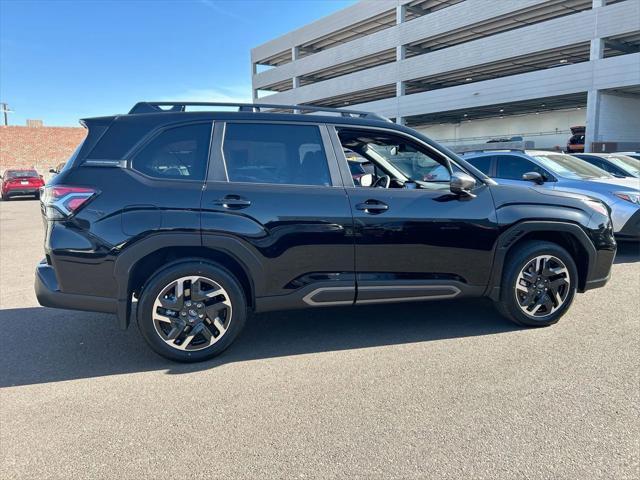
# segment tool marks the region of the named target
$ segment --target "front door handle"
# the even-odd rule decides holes
[[[241,209],[249,207],[251,205],[251,201],[238,195],[227,195],[221,199],[218,199],[213,202],[215,205],[219,205],[225,208],[230,209]]]
[[[389,206],[383,202],[376,200],[368,200],[363,203],[356,204],[357,209],[369,214],[378,214],[388,210]]]

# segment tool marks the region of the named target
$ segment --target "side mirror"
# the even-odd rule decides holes
[[[543,176],[540,173],[536,172],[528,172],[523,174],[522,179],[526,181],[531,181],[539,185],[543,184],[545,180]]]
[[[371,187],[373,183],[374,179],[373,174],[368,173],[370,174],[364,174],[359,177],[360,186],[365,187]]]
[[[450,191],[455,194],[465,197],[469,197],[474,198],[475,196],[472,192],[476,185],[476,180],[468,174],[460,172],[454,172],[451,177],[450,182]]]

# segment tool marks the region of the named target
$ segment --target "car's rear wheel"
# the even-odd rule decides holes
[[[497,308],[504,316],[518,324],[528,326],[546,326],[556,323],[571,305],[577,289],[578,275],[574,260],[564,248],[551,242],[527,242],[517,247],[508,257],[502,281],[500,299],[497,303]]]
[[[163,356],[172,360],[184,362],[194,362],[209,359],[221,353],[232,343],[244,326],[247,314],[247,306],[242,287],[230,272],[216,265],[202,262],[186,262],[162,270],[154,275],[143,288],[140,297],[137,316],[139,328],[144,338],[154,351]]]

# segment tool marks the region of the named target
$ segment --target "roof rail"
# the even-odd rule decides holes
[[[310,105],[289,105],[250,103],[212,102],[183,102],[164,101],[160,102],[137,102],[129,112],[130,114],[168,112],[185,112],[187,106],[223,107],[238,107],[238,112],[260,112],[264,109],[268,109],[270,113],[282,113],[277,110],[290,110],[297,114],[305,112],[309,113],[318,112],[324,112],[338,114],[343,117],[353,117],[385,121],[390,122],[388,118],[371,112],[333,108]],[[160,108],[162,107],[171,107],[169,108]]]

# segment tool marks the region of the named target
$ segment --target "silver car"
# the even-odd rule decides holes
[[[615,177],[623,178],[626,177],[633,177],[640,178],[640,160],[629,156],[617,153],[577,153],[572,155],[608,172]]]
[[[490,177],[494,178],[499,183],[519,185],[534,183],[540,187],[583,194],[599,199],[610,207],[614,230],[618,239],[625,240],[640,240],[640,178],[616,178],[603,170],[570,155],[546,151],[532,150],[518,151],[514,150],[504,151],[468,152],[462,155],[463,158]]]

